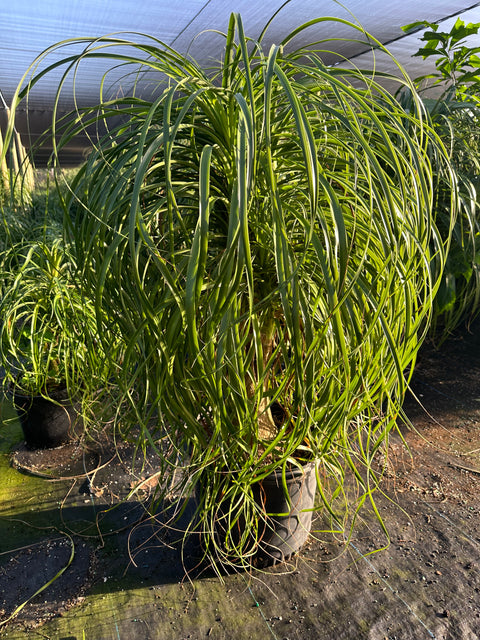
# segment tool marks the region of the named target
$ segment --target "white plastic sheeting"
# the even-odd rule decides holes
[[[83,37],[95,37],[118,32],[129,32],[128,39],[140,39],[142,34],[149,34],[184,53],[188,53],[205,65],[221,56],[225,39],[214,30],[225,32],[231,11],[242,14],[246,35],[257,38],[268,20],[278,11],[267,31],[264,42],[266,47],[281,41],[284,36],[302,23],[321,16],[334,16],[357,22],[382,43],[386,43],[413,77],[426,71],[425,61],[411,56],[419,47],[419,34],[405,36],[401,29],[403,25],[419,20],[443,21],[449,18],[448,26],[458,15],[469,22],[480,22],[480,4],[465,0],[345,0],[343,5],[332,0],[246,0],[64,0],[0,0],[0,90],[7,104],[11,102],[15,90],[23,75],[38,55],[46,48],[62,40]],[[334,63],[343,58],[351,58],[360,66],[371,63],[371,54],[362,54],[366,46],[341,40],[355,35],[351,29],[339,23],[325,22],[312,27],[294,41],[295,45],[322,39],[330,40],[324,47],[339,53],[339,59],[326,55],[326,62]],[[64,69],[58,69],[40,82],[23,108],[29,112],[30,132],[33,136],[48,124],[54,94]],[[79,105],[97,102],[101,76],[112,64],[104,60],[91,60],[81,66],[75,81],[75,94]],[[124,68],[111,73],[106,88],[111,94],[129,93],[132,79],[125,77]],[[73,86],[71,81],[62,92],[62,107],[66,109],[72,105]],[[66,48],[49,56],[37,70],[59,59],[71,50]],[[375,61],[379,69],[392,71],[385,57],[380,56]],[[25,134],[27,122],[19,120],[19,126]],[[80,51],[82,47],[78,45],[74,51]]]

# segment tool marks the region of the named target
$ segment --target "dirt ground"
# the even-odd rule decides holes
[[[405,409],[415,428],[401,428],[408,451],[397,434],[391,439],[386,477],[375,501],[390,536],[390,546],[373,554],[387,540],[371,509],[366,508],[351,537],[327,534],[322,513],[314,521],[312,538],[289,566],[282,565],[260,572],[226,575],[222,581],[207,571],[185,579],[189,557],[181,558],[174,531],[162,537],[150,520],[141,521],[142,505],[127,496],[132,486],[155,471],[153,458],[133,477],[129,469],[129,447],[91,446],[87,452],[73,444],[50,452],[27,452],[16,444],[13,453],[4,453],[0,476],[10,488],[0,501],[0,625],[0,638],[57,638],[61,640],[162,639],[288,640],[417,640],[425,638],[471,640],[480,638],[480,503],[477,496],[480,489],[480,321],[467,330],[463,330],[437,350],[427,344],[422,348],[412,386],[413,394],[406,399]],[[142,487],[146,496],[155,486],[155,478]],[[0,440],[8,430],[1,426]]]

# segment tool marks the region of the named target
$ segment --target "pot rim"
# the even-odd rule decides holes
[[[13,381],[9,381],[7,385],[4,389],[6,394],[11,397],[13,401],[17,398],[22,399],[40,399],[56,401],[70,400],[66,386],[58,387],[49,391],[47,389],[45,394],[35,391],[29,392],[25,390],[19,385],[17,386]]]
[[[310,460],[299,466],[293,464],[285,469],[285,476],[286,482],[292,481],[296,479],[305,477],[311,473],[316,469],[318,462],[317,460]],[[255,481],[259,483],[277,483],[282,481],[283,475],[283,467],[278,467],[273,470],[266,476],[260,480]]]

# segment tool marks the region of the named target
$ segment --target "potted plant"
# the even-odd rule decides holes
[[[419,99],[407,114],[372,73],[326,65],[322,57],[328,44],[295,47],[295,38],[331,19],[336,26],[349,27],[355,39],[365,35],[356,25],[329,18],[314,19],[266,50],[267,31],[257,41],[246,38],[240,16],[233,14],[225,37],[223,62],[207,70],[154,39],[135,42],[114,38],[86,40],[83,54],[68,60],[67,75],[81,62],[102,55],[133,66],[136,78],[160,78],[155,99],[128,96],[77,112],[63,130],[64,144],[82,127],[105,120],[108,133],[97,142],[72,187],[72,216],[67,221],[75,244],[83,289],[115,317],[127,347],[118,383],[131,404],[133,420],[141,425],[139,440],[157,445],[165,476],[174,476],[180,460],[184,467],[177,496],[196,495],[198,506],[191,528],[200,533],[204,551],[214,565],[246,565],[284,559],[306,538],[312,511],[325,506],[340,527],[354,521],[358,508],[371,497],[382,476],[375,457],[388,443],[428,320],[445,253],[432,219],[432,178],[427,148],[439,144],[423,118]],[[297,500],[287,492],[291,480],[299,495],[311,494],[312,500],[295,515],[293,539],[283,536],[279,555],[277,535]],[[283,503],[267,498],[267,485],[278,486]],[[348,475],[359,485],[355,499],[345,490]],[[397,82],[412,85],[400,67]],[[305,476],[313,477],[316,491],[304,483]],[[388,55],[371,35],[366,39]],[[34,78],[17,100],[36,82]]]
[[[12,247],[6,252],[2,271],[3,289],[0,304],[0,346],[1,364],[4,371],[4,387],[18,412],[28,448],[48,448],[60,445],[83,432],[82,398],[86,398],[98,382],[102,358],[96,335],[95,311],[93,305],[82,297],[73,285],[71,273],[71,257],[61,241],[57,240],[21,243]]]

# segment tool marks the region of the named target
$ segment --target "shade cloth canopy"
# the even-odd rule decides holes
[[[0,42],[0,88],[5,104],[10,105],[16,88],[30,65],[43,50],[60,41],[84,37],[96,37],[121,32],[126,39],[141,40],[146,33],[207,65],[221,57],[225,39],[217,32],[225,33],[232,10],[241,13],[247,36],[257,38],[270,18],[274,16],[264,38],[264,45],[267,50],[300,24],[321,16],[333,16],[358,23],[381,42],[385,44],[413,77],[427,73],[429,63],[411,56],[420,46],[421,31],[407,35],[400,29],[403,25],[422,20],[442,23],[442,30],[447,30],[459,16],[466,22],[480,22],[480,3],[472,3],[467,0],[393,0],[389,3],[379,0],[347,0],[343,5],[332,0],[267,0],[259,3],[248,0],[183,0],[68,0],[17,0],[11,3],[3,2],[0,8],[2,35]],[[326,55],[326,63],[333,64],[348,59],[360,67],[373,64],[380,70],[395,71],[385,56],[376,56],[374,62],[366,44],[343,41],[355,35],[350,28],[339,23],[323,22],[310,28],[293,42],[294,47],[317,40],[329,40],[325,48],[338,53],[338,57]],[[23,115],[17,122],[17,127],[28,147],[50,123],[56,89],[64,69],[59,68],[41,81],[21,108]],[[66,111],[73,106],[73,95],[80,107],[98,102],[100,79],[112,63],[104,60],[90,60],[79,69],[73,91],[73,79],[62,91],[61,109]],[[129,94],[133,80],[120,68],[110,74],[104,90],[111,95]],[[73,51],[80,52],[83,45],[78,44],[55,52],[39,64],[37,71]],[[70,159],[74,163],[80,160],[83,143],[79,142]],[[152,91],[154,79],[150,78],[143,83],[144,92]],[[471,46],[480,46],[473,38]]]

